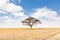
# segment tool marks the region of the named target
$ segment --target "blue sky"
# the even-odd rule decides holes
[[[22,6],[25,10],[25,13],[29,15],[33,10],[33,9],[45,7],[45,6],[49,8],[58,12],[58,15],[60,15],[60,0],[21,0],[21,2],[19,2],[16,0],[12,1],[14,0],[10,0],[11,2],[17,5],[18,5]]]
[[[48,27],[46,28],[50,27],[48,28],[55,27],[53,28],[58,27],[60,27],[60,0],[0,0],[0,29],[1,27],[4,28],[28,28],[26,27],[30,28],[27,26],[22,25],[21,21],[25,19],[25,18],[32,17],[33,17],[40,20],[42,23],[43,24],[39,24],[35,26],[34,24],[34,28],[35,27],[41,28],[40,27],[44,28]]]

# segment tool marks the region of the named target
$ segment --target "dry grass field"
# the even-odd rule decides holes
[[[60,35],[60,28],[33,28],[32,30],[29,28],[0,28],[0,40],[60,40],[59,38],[60,36],[57,35]]]

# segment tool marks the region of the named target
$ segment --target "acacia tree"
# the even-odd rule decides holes
[[[41,21],[39,21],[39,20],[32,17],[30,17],[21,22],[25,25],[31,26],[30,27],[32,30],[32,26],[35,24],[41,23]]]

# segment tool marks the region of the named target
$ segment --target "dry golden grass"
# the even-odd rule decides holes
[[[60,34],[60,28],[33,28],[32,30],[29,28],[0,28],[0,40],[50,40],[48,39],[58,34]]]

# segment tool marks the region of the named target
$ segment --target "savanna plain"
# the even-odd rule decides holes
[[[0,28],[0,40],[60,40],[60,28],[32,28],[34,29],[26,28]]]

